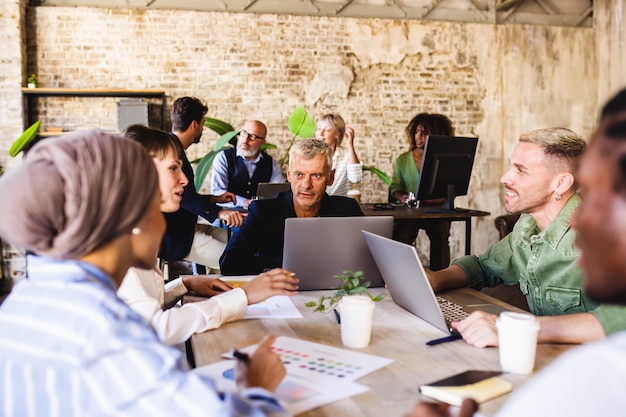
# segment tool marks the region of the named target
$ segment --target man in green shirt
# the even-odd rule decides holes
[[[479,289],[500,284],[519,285],[527,300],[531,312],[537,316],[541,326],[538,339],[539,343],[581,343],[602,339],[609,334],[626,328],[626,308],[596,303],[583,294],[582,273],[576,262],[581,253],[574,246],[575,233],[570,224],[570,220],[580,201],[574,176],[578,161],[586,146],[585,141],[572,131],[562,128],[539,129],[522,135],[510,159],[510,168],[500,180],[504,186],[507,212],[523,212],[511,233],[480,256],[466,256],[456,260],[446,269],[429,273],[429,278],[435,292],[463,286]],[[497,346],[496,315],[476,311],[466,319],[452,324],[468,343],[478,347]]]

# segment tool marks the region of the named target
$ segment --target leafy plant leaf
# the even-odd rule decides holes
[[[363,171],[368,171],[372,172],[378,176],[387,186],[391,186],[391,180],[389,176],[384,172],[379,169],[372,166],[365,166],[365,164],[362,168]]]
[[[234,131],[229,131],[221,135],[221,137],[217,140],[215,145],[214,146],[214,150],[220,150],[225,149],[227,144],[231,144],[232,146],[236,146],[237,142],[236,136],[237,136],[239,132],[232,130]]]
[[[41,124],[40,120],[34,123],[25,130],[19,138],[14,141],[9,150],[9,156],[14,157],[24,149],[27,148],[30,144],[36,137]]]
[[[209,152],[200,160],[196,169],[195,175],[195,179],[194,179],[196,191],[199,191],[212,165],[214,159],[217,154],[228,147],[223,147],[223,148],[215,150]]]
[[[226,133],[230,131],[236,130],[228,123],[218,119],[207,117],[205,117],[204,124],[206,127],[212,130],[222,136]]]
[[[290,131],[295,136],[299,136],[305,139],[309,138],[313,136],[316,128],[314,119],[309,115],[303,107],[297,107],[292,113],[288,120],[288,127]]]

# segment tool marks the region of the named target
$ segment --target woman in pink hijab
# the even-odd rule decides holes
[[[158,178],[152,159],[138,143],[100,131],[81,131],[63,137],[42,141],[27,154],[23,164],[0,177],[0,238],[31,252],[27,262],[27,278],[18,283],[0,307],[0,376],[6,383],[0,384],[0,401],[4,415],[110,416],[115,415],[150,416],[197,415],[288,415],[271,394],[285,374],[281,361],[271,350],[272,336],[265,338],[248,361],[236,367],[239,391],[231,394],[217,393],[211,380],[183,370],[180,352],[161,343],[153,329],[115,294],[129,267],[152,268],[166,224],[160,209],[161,196],[158,190]]]

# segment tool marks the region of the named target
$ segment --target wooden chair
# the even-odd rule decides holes
[[[520,213],[513,213],[499,216],[495,218],[494,223],[496,228],[499,232],[499,238],[502,239],[511,232],[515,224],[520,217]]]

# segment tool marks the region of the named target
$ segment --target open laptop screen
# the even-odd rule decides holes
[[[382,236],[391,237],[393,226],[393,216],[359,216],[357,217],[327,217],[305,218],[286,218],[285,228],[283,258],[283,268],[293,271],[300,280],[299,290],[315,290],[330,289],[340,285],[342,281],[332,276],[338,275],[347,270],[364,272],[365,281],[371,282],[371,287],[379,287],[384,286],[384,282],[362,234],[362,229]]]

